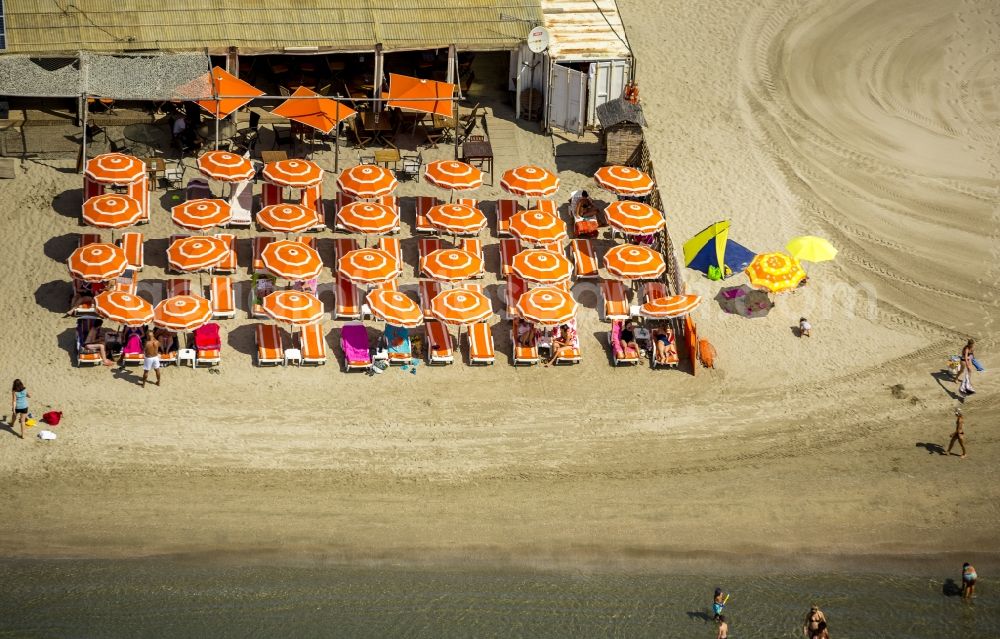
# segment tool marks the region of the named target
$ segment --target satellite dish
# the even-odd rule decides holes
[[[548,30],[543,26],[539,26],[532,29],[527,36],[527,45],[530,51],[534,53],[542,53],[549,47],[550,37]]]

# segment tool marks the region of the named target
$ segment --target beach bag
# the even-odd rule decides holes
[[[62,412],[58,411],[48,411],[42,415],[42,421],[47,424],[51,426],[55,426],[59,424],[61,420]]]
[[[707,339],[701,339],[698,343],[699,357],[703,365],[707,368],[714,368],[714,359],[716,356],[716,351]]]
[[[709,265],[707,272],[707,278],[713,281],[718,281],[722,279],[722,273],[721,269],[717,266]]]

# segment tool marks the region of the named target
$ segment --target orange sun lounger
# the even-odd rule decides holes
[[[351,251],[358,249],[358,244],[356,240],[352,238],[335,238],[334,241],[335,255],[335,259],[338,260]]]
[[[441,248],[441,240],[435,237],[429,238],[418,238],[418,250],[419,256],[418,269],[421,262],[422,264],[424,257]]]
[[[484,262],[484,268],[472,277],[476,278],[482,278],[485,274],[485,263],[483,251],[483,241],[477,238],[463,238],[460,242],[459,248],[464,251],[468,252],[479,257]]]
[[[397,266],[401,273],[403,263],[402,249],[400,240],[396,237],[388,237],[384,236],[379,238],[378,244],[378,248],[394,256],[397,262]]]
[[[474,198],[458,198],[456,201],[457,204],[467,206],[474,208],[478,208],[479,200]]]
[[[437,320],[430,320],[425,322],[428,340],[427,347],[428,364],[450,364],[454,362],[454,354],[451,334],[443,323]]]
[[[167,280],[166,284],[167,292],[167,297],[174,297],[182,295],[191,295],[191,283],[189,279],[183,278],[172,278]]]
[[[495,348],[491,328],[487,322],[477,322],[467,326],[467,336],[469,344],[469,365],[475,365],[480,364],[487,365],[491,365],[495,363]]]
[[[586,239],[573,239],[570,244],[570,250],[574,264],[576,277],[579,279],[591,279],[599,277],[599,262],[595,253],[592,242]]]
[[[441,292],[441,286],[439,282],[432,280],[421,280],[418,284],[418,289],[420,306],[425,320],[430,320],[435,318],[431,310],[431,300]]]
[[[516,311],[515,307],[517,302],[522,294],[527,291],[527,286],[525,281],[517,275],[511,274],[508,279],[505,288],[505,298],[506,310],[508,317],[512,317],[516,316]]]
[[[507,237],[511,236],[509,223],[511,219],[521,208],[516,200],[508,199],[500,199],[497,203],[496,211],[497,215],[497,237]]]
[[[235,294],[232,279],[227,276],[213,275],[209,287],[209,299],[211,303],[212,313],[213,318],[218,319],[227,319],[235,317],[237,312]]]
[[[266,270],[265,269],[262,259],[263,250],[272,242],[276,239],[271,236],[257,236],[252,239],[252,261],[250,271],[251,274]]]
[[[434,206],[441,204],[441,201],[436,198],[428,196],[418,196],[416,202],[416,214],[414,231],[418,233],[433,233],[435,228],[427,219],[427,212]]]
[[[284,353],[282,345],[281,336],[278,327],[273,324],[265,324],[261,323],[256,325],[255,330],[257,349],[257,362],[258,366],[272,365],[283,365],[284,361]]]
[[[517,239],[509,238],[504,238],[499,242],[500,260],[500,278],[507,278],[511,276],[512,270],[513,259],[520,249],[520,245]]]
[[[531,208],[535,210],[538,210],[558,217],[558,208],[556,202],[549,200],[537,200]]]
[[[646,303],[658,299],[664,298],[669,296],[666,286],[663,282],[648,281],[644,283],[642,288],[643,302]]]
[[[517,336],[518,329],[523,320],[516,318],[512,322],[511,336],[513,363],[516,366],[522,364],[533,365],[539,363],[540,359],[537,343],[526,346],[519,343]]]
[[[118,242],[118,244],[125,254],[127,263],[130,268],[138,271],[143,269],[144,265],[144,238],[142,233],[136,232],[124,232]]]
[[[213,267],[213,272],[218,273],[235,273],[238,266],[237,260],[236,239],[235,235],[227,233],[219,233],[214,236],[220,239],[229,247],[229,251],[223,259]]]
[[[603,308],[603,316],[604,320],[626,319],[630,317],[630,308],[626,290],[624,286],[620,281],[603,279],[600,284],[604,301]]]
[[[322,365],[327,362],[327,345],[325,339],[325,331],[320,323],[316,323],[300,327],[298,338],[298,342],[302,358],[302,364]]]
[[[335,317],[339,319],[361,319],[362,315],[362,306],[360,292],[357,286],[348,279],[338,275],[336,280],[335,311]]]
[[[101,243],[101,236],[96,233],[84,233],[79,235],[79,239],[78,246],[81,247],[87,246],[91,244]]]

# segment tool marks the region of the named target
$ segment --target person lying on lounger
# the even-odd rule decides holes
[[[581,218],[596,218],[599,211],[591,199],[587,191],[582,191],[576,205],[574,213],[575,216]]]
[[[566,347],[570,347],[574,345],[574,337],[568,324],[562,324],[559,328],[557,334],[554,336],[551,347],[551,358],[544,364],[546,367],[555,362],[559,355],[560,349]]]
[[[623,348],[627,352],[629,348],[636,353],[641,352],[636,341],[633,322],[630,320],[626,320],[619,335],[619,340]]]
[[[667,364],[677,360],[677,354],[674,333],[672,327],[668,325],[664,332],[657,333],[655,341],[655,358],[657,363],[662,364]]]
[[[157,328],[154,332],[154,336],[160,343],[160,352],[165,353],[170,353],[178,351],[177,335],[173,332],[162,328]]]
[[[516,338],[519,345],[523,347],[531,347],[535,346],[537,339],[537,332],[533,324],[526,322],[522,320],[517,322]]]
[[[93,352],[95,351],[99,353],[105,366],[113,366],[115,362],[108,358],[105,342],[105,329],[101,328],[100,323],[96,323],[88,332],[83,341],[83,345],[84,349]]]
[[[74,279],[74,292],[70,308],[72,312],[82,305],[93,305],[95,296],[103,290],[104,284],[100,282],[93,283],[78,279]]]

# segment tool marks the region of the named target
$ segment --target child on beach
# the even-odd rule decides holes
[[[805,317],[801,317],[799,323],[799,337],[811,337],[811,325]]]
[[[716,588],[714,594],[712,607],[713,611],[713,619],[718,622],[722,617],[722,613],[730,595],[723,592],[721,588]]]
[[[12,386],[12,414],[10,424],[13,430],[15,423],[20,422],[20,438],[24,439],[24,423],[28,413],[28,400],[30,396],[24,385],[20,379],[15,379]]]

